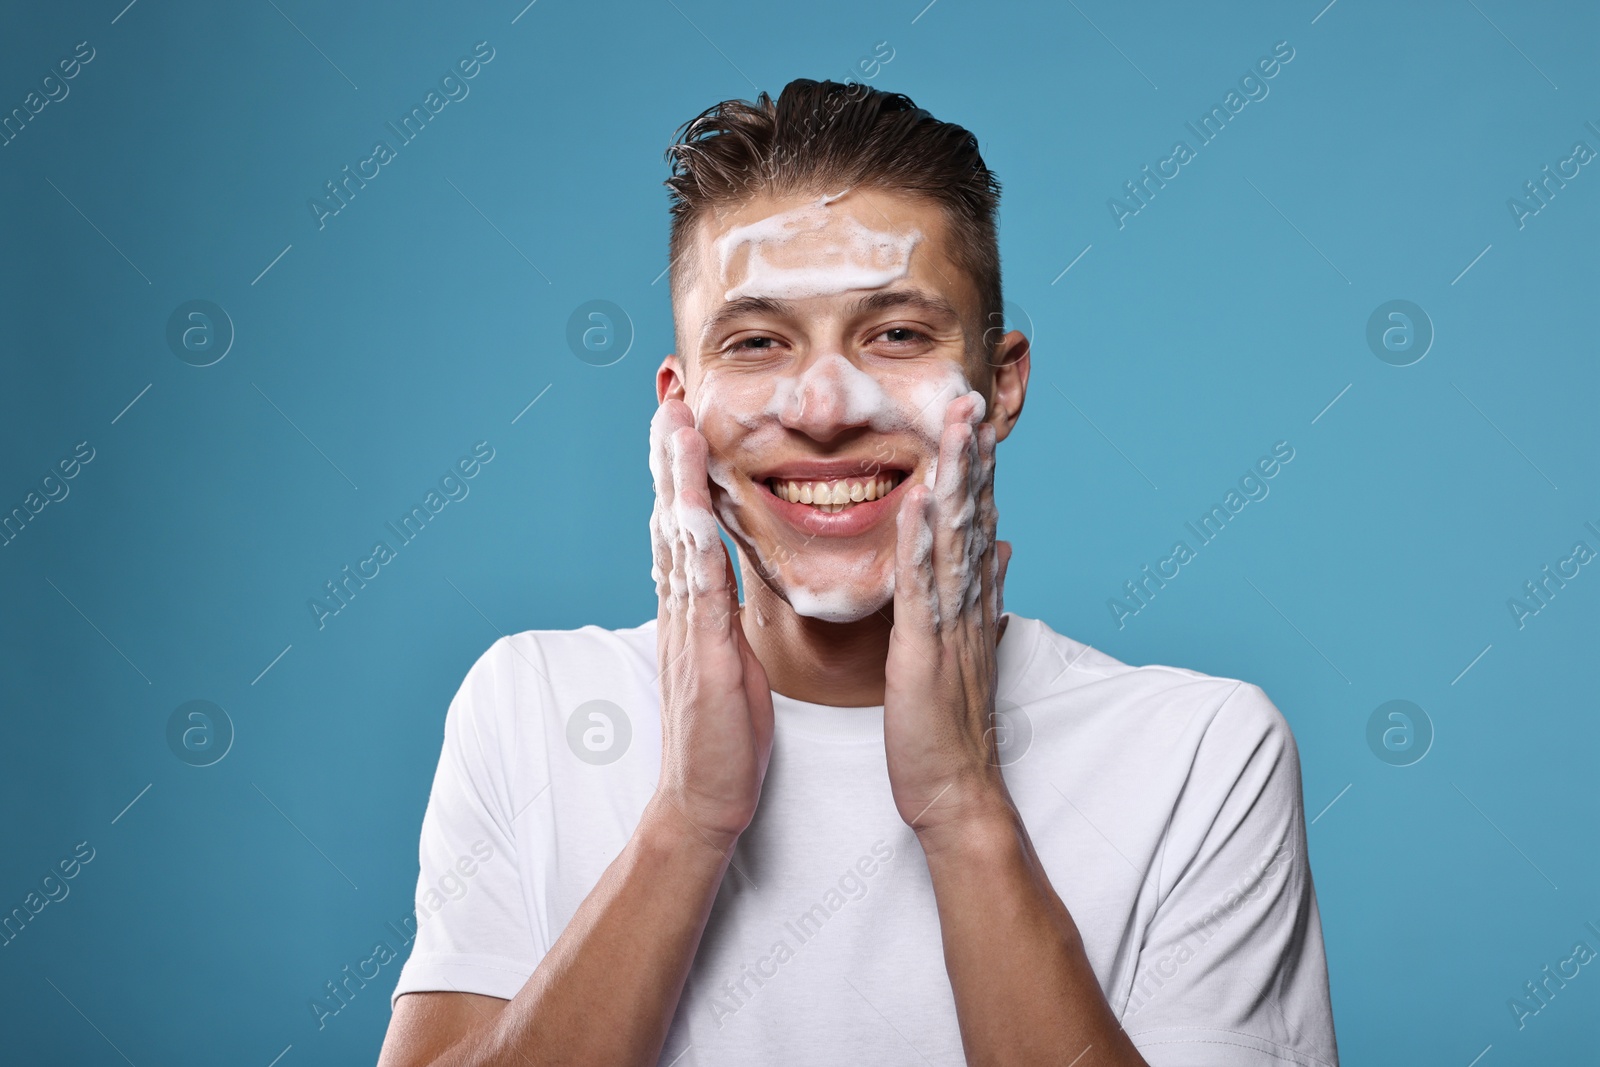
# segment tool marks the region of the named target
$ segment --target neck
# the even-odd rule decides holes
[[[745,594],[742,623],[746,637],[765,670],[771,690],[804,702],[843,707],[870,707],[884,704],[886,662],[893,619],[892,603],[856,622],[830,622],[800,615],[753,571],[741,554],[739,560]]]

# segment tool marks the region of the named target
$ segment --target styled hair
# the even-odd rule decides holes
[[[915,195],[941,205],[949,228],[951,256],[975,283],[981,326],[997,326],[1004,321],[997,224],[1000,183],[983,162],[976,137],[962,126],[938,120],[903,94],[886,92],[866,85],[801,79],[788,82],[775,101],[763,90],[754,103],[737,99],[722,101],[681,126],[666,154],[671,166],[669,264],[675,294],[698,223],[710,211],[738,205],[760,194],[784,196],[862,187]],[[979,329],[986,341],[999,331]]]

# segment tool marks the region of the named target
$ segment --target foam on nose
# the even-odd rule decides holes
[[[842,355],[830,354],[814,362],[797,378],[782,378],[777,381],[764,413],[788,421],[803,419],[808,411],[816,418],[830,418],[850,425],[871,425],[876,429],[893,408],[890,399],[877,379],[861,370]]]

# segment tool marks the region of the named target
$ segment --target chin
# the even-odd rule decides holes
[[[848,564],[824,568],[822,560],[798,560],[788,568],[779,568],[779,573],[770,583],[798,615],[833,623],[853,623],[869,617],[892,603],[894,594],[894,557],[881,561],[874,556],[852,566]]]

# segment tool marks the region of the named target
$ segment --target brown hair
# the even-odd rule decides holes
[[[695,226],[710,208],[735,205],[761,193],[787,195],[812,191],[831,191],[842,186],[879,188],[927,198],[943,207],[950,229],[950,254],[975,283],[981,324],[999,325],[1004,319],[996,219],[1001,184],[982,161],[976,136],[957,124],[939,121],[903,94],[886,92],[862,84],[796,79],[785,86],[775,102],[764,90],[754,103],[737,99],[719,102],[679,128],[676,140],[665,152],[673,173],[666,181],[671,197],[669,255],[675,293],[682,273],[676,268],[692,244]],[[986,341],[999,331],[983,330]]]

